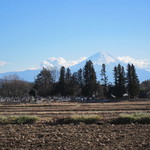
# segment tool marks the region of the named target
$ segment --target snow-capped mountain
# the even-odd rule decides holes
[[[99,52],[95,54],[78,64],[73,66],[70,68],[72,71],[73,72],[77,71],[78,69],[83,68],[86,62],[86,61],[90,60],[92,61],[97,75],[97,79],[100,80],[101,77],[100,74],[102,64],[105,64],[106,66],[106,71],[108,78],[110,82],[113,82],[113,71],[114,67],[118,65],[118,64],[122,64],[120,65],[124,66],[126,72],[127,64],[128,63],[125,63],[114,57],[109,54],[108,54],[104,52]],[[150,72],[143,69],[137,68],[136,66],[136,71],[138,75],[139,79],[141,82],[145,80],[150,79]]]
[[[71,67],[71,70],[76,71],[78,69],[83,68],[86,62],[90,60],[93,62],[94,67],[100,67],[101,69],[101,65],[104,64],[110,68],[116,66],[114,65],[118,65],[120,62],[120,64],[123,63],[116,58],[112,56],[111,55],[104,52],[99,52],[86,59],[78,64]]]
[[[114,81],[113,80],[113,70],[114,66],[118,65],[119,63],[124,66],[125,65],[124,63],[120,61],[116,58],[112,56],[111,55],[104,52],[99,52],[95,54],[85,60],[78,64],[73,66],[70,68],[72,71],[73,72],[77,71],[78,69],[83,68],[86,62],[90,60],[92,61],[97,75],[97,79],[100,80],[101,76],[100,78],[100,72],[102,64],[105,64],[106,66],[107,75],[109,79],[110,82]]]
[[[100,73],[101,67],[103,63],[106,65],[106,70],[108,78],[110,82],[113,82],[113,70],[115,65],[121,64],[125,69],[126,71],[127,64],[122,61],[119,60],[119,59],[112,56],[111,55],[104,52],[99,52],[95,54],[81,62],[75,65],[70,67],[72,73],[75,72],[81,68],[83,68],[86,62],[86,61],[91,60],[93,63],[95,70],[96,71],[98,80],[100,80]],[[25,80],[28,81],[34,81],[34,80],[39,72],[40,72],[40,69],[36,70],[27,70],[18,72],[14,72],[0,73],[0,78],[1,78],[7,75],[13,74],[17,74],[20,78]],[[145,80],[150,79],[150,71],[146,71],[146,69],[141,69],[137,67],[136,68],[136,69],[139,79],[141,82]],[[53,65],[55,67],[59,65],[55,64],[56,63],[55,61],[54,64],[50,64],[51,66]],[[58,69],[59,71],[59,68]]]

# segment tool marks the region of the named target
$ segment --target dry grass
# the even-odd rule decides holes
[[[38,121],[40,119],[38,117],[34,116],[0,116],[0,124],[32,124]]]
[[[42,118],[45,118],[50,117],[48,118],[57,117],[63,117],[75,115],[98,115],[103,117],[103,119],[111,119],[116,118],[120,115],[119,114],[125,113],[123,114],[140,113],[150,113],[150,101],[124,101],[120,102],[102,103],[80,103],[68,102],[58,103],[30,104],[17,104],[11,105],[13,104],[7,105],[0,105],[0,115],[13,116],[20,116],[24,115],[29,116],[34,116],[32,115],[38,116]]]
[[[119,124],[123,124],[136,123],[145,124],[149,124],[150,122],[150,113],[134,113],[130,114],[122,114],[117,118],[112,121],[114,123]]]

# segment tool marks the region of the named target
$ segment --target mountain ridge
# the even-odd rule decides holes
[[[98,80],[100,80],[100,74],[101,66],[103,63],[106,64],[106,71],[108,78],[110,82],[113,82],[113,70],[116,65],[121,64],[125,69],[126,71],[127,63],[125,63],[105,52],[102,52],[100,51],[96,53],[79,63],[70,67],[69,67],[73,73],[74,72],[75,72],[81,68],[83,68],[85,64],[88,60],[91,60],[93,63],[97,76]],[[38,69],[36,70],[32,70],[18,71],[12,72],[0,73],[0,78],[2,78],[7,75],[14,74],[18,75],[20,78],[30,82],[33,82],[37,75],[40,71],[42,69]],[[137,68],[136,66],[136,69],[139,79],[141,82],[145,80],[150,79],[150,72],[143,69]]]

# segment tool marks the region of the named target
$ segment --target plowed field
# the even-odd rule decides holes
[[[37,123],[30,125],[16,125],[10,124],[4,125],[0,124],[0,150],[34,150],[34,149],[38,150],[42,149],[47,150],[59,150],[57,149],[66,150],[119,150],[127,150],[131,149],[138,150],[150,150],[150,124],[143,125],[141,124],[136,124],[116,125],[110,124],[96,125],[98,124],[88,125],[83,124],[75,125],[71,124],[67,125],[53,125],[49,124],[50,118],[54,118],[72,115],[77,114],[95,114],[103,116],[104,121],[105,120],[117,117],[120,113],[145,112],[150,113],[150,101],[138,101],[130,102],[126,102],[106,103],[66,103],[32,104],[18,104],[0,103],[0,115],[35,115],[40,117],[41,121]]]

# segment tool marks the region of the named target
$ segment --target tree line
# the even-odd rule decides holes
[[[0,97],[16,97],[27,96],[32,88],[33,87],[33,83],[30,83],[25,81],[21,79],[20,78],[20,77],[14,74],[13,75],[9,75],[4,77],[4,78],[0,80]]]
[[[102,64],[101,72],[100,74],[101,80],[99,81],[97,80],[97,76],[95,71],[94,66],[91,60],[90,60],[88,61],[87,61],[84,67],[79,69],[77,72],[71,73],[70,69],[63,66],[60,69],[60,73],[58,81],[55,81],[50,71],[45,68],[43,68],[43,69],[37,77],[35,81],[34,88],[35,91],[37,91],[38,95],[45,96],[53,95],[62,96],[73,96],[77,97],[78,96],[91,97],[95,98],[96,97],[109,97],[122,98],[126,96],[130,98],[138,97],[140,89],[140,85],[138,77],[136,71],[135,67],[132,63],[127,65],[127,69],[126,73],[124,67],[119,64],[115,66],[113,71],[114,77],[114,84],[110,83],[109,83],[105,64]]]
[[[130,98],[141,97],[145,97],[145,98],[150,96],[150,80],[145,81],[140,84],[136,70],[135,66],[132,64],[128,64],[126,69],[120,64],[114,67],[112,72],[114,77],[114,81],[112,84],[108,80],[106,64],[102,64],[99,75],[101,79],[98,82],[96,73],[94,67],[93,62],[90,60],[86,62],[85,66],[77,71],[72,73],[70,69],[63,66],[60,68],[59,75],[58,79],[55,70],[50,70],[43,68],[36,78],[34,82],[30,83],[22,80],[16,75],[7,76],[0,80],[0,96],[5,97],[18,97],[27,95],[34,96],[39,96],[46,97],[50,96],[75,97],[79,97],[102,98],[109,98],[107,97],[122,98],[126,97]]]

